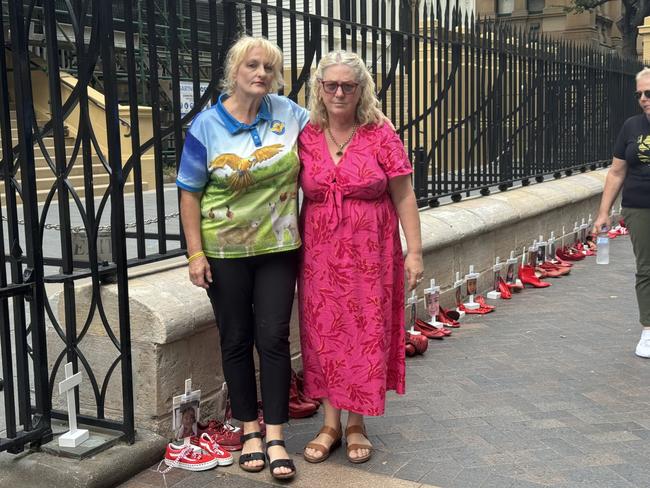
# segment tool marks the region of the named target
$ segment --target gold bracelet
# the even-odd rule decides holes
[[[188,257],[188,264],[192,262],[194,260],[200,257],[204,257],[205,255],[204,251],[201,250],[201,251],[195,253]]]

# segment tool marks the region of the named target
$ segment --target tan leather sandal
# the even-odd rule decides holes
[[[328,447],[322,444],[311,442],[306,445],[305,449],[310,448],[323,454],[319,457],[310,456],[304,450],[303,456],[306,461],[312,463],[319,463],[325,461],[330,455],[332,450],[340,446],[342,437],[341,427],[337,430],[328,426],[323,426],[317,435],[325,434],[331,437],[335,441]]]
[[[350,462],[356,464],[364,463],[370,459],[372,455],[374,449],[371,445],[359,444],[351,444],[347,443],[347,457]],[[346,438],[346,442],[350,434],[361,434],[368,439],[365,428],[365,425],[354,425],[346,428],[345,434]],[[349,454],[354,451],[359,449],[366,449],[370,452],[365,456],[352,458]]]

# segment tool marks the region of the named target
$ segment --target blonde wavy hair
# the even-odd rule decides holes
[[[356,53],[339,50],[333,51],[322,57],[310,80],[310,96],[308,109],[310,110],[310,120],[312,124],[322,129],[329,125],[327,110],[323,102],[321,82],[325,71],[330,67],[337,65],[343,65],[348,67],[353,71],[355,80],[359,85],[357,89],[363,90],[357,106],[356,119],[360,125],[373,124],[378,124],[383,118],[375,92],[375,84],[370,73],[363,61]]]
[[[277,45],[263,37],[243,36],[236,41],[228,51],[224,67],[224,75],[220,85],[222,91],[228,95],[232,95],[236,87],[236,77],[238,69],[252,49],[257,48],[261,48],[267,61],[271,63],[273,72],[273,77],[270,90],[271,94],[277,92],[280,87],[284,86],[283,73],[283,56],[281,51]]]

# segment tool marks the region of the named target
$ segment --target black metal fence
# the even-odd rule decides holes
[[[281,47],[285,55],[285,94],[303,105],[309,96],[306,81],[322,54],[333,49],[355,50],[364,58],[375,79],[384,112],[393,120],[415,165],[414,181],[419,204],[437,205],[443,196],[456,200],[473,191],[505,190],[514,183],[600,167],[610,161],[612,141],[623,120],[635,111],[634,76],[640,63],[473,17],[457,8],[443,8],[440,2],[420,2],[417,10],[400,1],[228,0],[78,0],[51,2],[5,0],[2,4],[0,67],[0,119],[2,196],[0,238],[0,338],[4,404],[4,430],[0,422],[0,449],[18,453],[26,443],[46,440],[51,436],[50,418],[66,416],[52,409],[53,390],[64,361],[85,372],[94,409],[83,411],[82,422],[122,430],[130,441],[134,440],[134,420],[127,268],[183,254],[184,241],[178,224],[177,191],[165,179],[166,161],[178,164],[187,122],[217,97],[225,51],[241,32],[268,37]],[[104,329],[114,353],[109,365],[98,369],[85,349],[91,327]],[[113,282],[119,301],[116,315],[108,314],[100,291],[107,280]],[[33,86],[46,74],[47,108],[35,106]],[[87,258],[75,258],[73,236],[87,237]],[[80,315],[80,279],[91,284],[86,311]],[[45,282],[61,291],[58,307],[47,297]],[[108,233],[111,246],[108,256],[102,256],[100,238]],[[107,405],[108,391],[119,389],[119,406]],[[46,317],[55,335],[46,344]],[[103,92],[103,101],[91,93],[93,87]],[[76,84],[64,79],[68,72],[77,77]],[[91,116],[103,109],[101,120]]]

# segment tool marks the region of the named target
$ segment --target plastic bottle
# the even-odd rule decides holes
[[[597,237],[597,249],[596,264],[609,264],[609,239],[606,226],[603,226]]]

